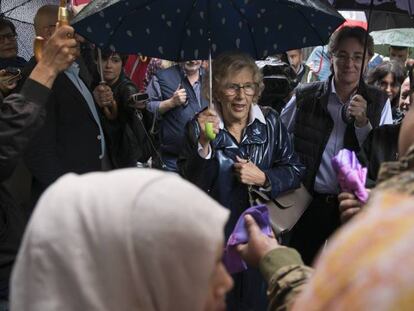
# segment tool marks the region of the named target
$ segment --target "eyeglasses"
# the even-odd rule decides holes
[[[4,42],[7,38],[8,41],[13,41],[17,38],[17,34],[13,33],[6,33],[8,34],[0,35],[0,42]]]
[[[225,86],[224,93],[229,96],[233,96],[237,94],[240,89],[243,89],[245,94],[250,96],[255,95],[256,91],[257,91],[258,85],[257,83],[252,83],[240,84],[230,83],[232,84],[228,84]]]
[[[354,55],[350,55],[343,53],[339,53],[341,54],[334,54],[334,57],[336,57],[338,61],[338,62],[343,63],[348,62],[346,61],[351,60],[356,64],[362,64],[363,56],[364,55],[358,55],[360,54]]]

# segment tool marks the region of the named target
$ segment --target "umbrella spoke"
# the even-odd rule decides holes
[[[12,11],[17,9],[27,4],[32,1],[34,0],[26,0],[26,1],[22,3],[19,5],[7,10],[4,12],[1,13],[6,14],[7,14]]]

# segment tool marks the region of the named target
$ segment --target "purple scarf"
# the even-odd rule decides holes
[[[269,215],[268,210],[266,205],[259,205],[248,208],[239,218],[236,225],[227,242],[227,243],[223,258],[223,261],[227,269],[230,274],[238,273],[247,269],[247,265],[242,259],[236,249],[236,245],[247,243],[249,238],[247,230],[245,224],[244,215],[249,214],[253,217],[260,228],[263,234],[270,236],[272,235],[272,230],[270,224]]]

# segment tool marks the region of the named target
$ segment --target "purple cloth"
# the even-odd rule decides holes
[[[353,193],[361,202],[366,203],[368,199],[368,193],[365,187],[366,177],[367,173],[367,169],[361,166],[354,152],[346,149],[341,149],[335,157],[332,158],[332,165],[337,174],[337,179],[342,191],[349,192]]]
[[[248,208],[239,218],[236,225],[227,242],[227,243],[223,258],[223,261],[229,273],[232,274],[240,272],[247,269],[247,265],[242,259],[236,249],[237,244],[243,244],[248,242],[248,233],[246,229],[245,224],[244,215],[249,214],[253,217],[264,235],[272,236],[272,230],[270,224],[268,209],[266,205],[259,205]]]

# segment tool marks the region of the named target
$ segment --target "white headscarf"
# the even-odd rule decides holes
[[[81,176],[69,174],[60,179],[46,191],[39,202],[26,231],[12,276],[11,309],[15,311],[118,310],[141,310],[146,311],[157,310],[203,310],[207,298],[208,282],[214,268],[218,249],[223,240],[223,230],[229,212],[197,188],[174,174],[142,169],[126,169],[105,173],[93,173]]]

